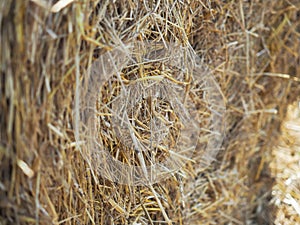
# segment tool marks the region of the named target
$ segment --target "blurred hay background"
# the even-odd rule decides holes
[[[197,151],[194,157],[196,163],[187,165],[184,172],[153,186],[170,220],[175,224],[300,224],[299,201],[299,140],[300,20],[300,5],[298,0],[236,1],[124,1],[60,1],[60,3],[70,2],[65,8],[51,8],[57,1],[48,2],[40,0],[28,1],[7,0],[0,3],[0,41],[1,45],[0,118],[0,224],[163,224],[165,219],[152,191],[147,187],[132,187],[120,185],[99,179],[99,183],[95,182],[90,169],[75,146],[72,112],[74,100],[76,74],[82,76],[88,73],[87,69],[98,55],[124,42],[143,40],[172,41],[191,46],[211,69],[223,92],[227,106],[227,126],[223,149],[215,162],[205,170],[197,164]]]

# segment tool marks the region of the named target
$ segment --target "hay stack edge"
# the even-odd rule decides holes
[[[298,0],[235,1],[201,0],[192,1],[160,0],[75,1],[71,0],[7,0],[0,2],[0,217],[0,225],[14,224],[205,224],[300,224],[300,84],[300,4]],[[199,62],[206,66],[217,85],[226,107],[224,133],[220,148],[212,161],[204,167],[200,140],[191,158],[179,170],[156,183],[134,186],[112,181],[101,175],[91,160],[93,155],[85,154],[85,142],[80,143],[75,137],[76,117],[74,113],[79,84],[89,76],[93,63],[103,55],[118,47],[137,42],[175,43],[196,54]],[[111,98],[115,98],[121,89],[118,79],[131,83],[133,69],[128,67],[120,71],[120,78],[105,84],[98,94],[102,96],[100,103],[107,104]],[[125,150],[118,146],[105,126],[108,119],[101,122],[99,128],[103,145],[122,161],[127,161]],[[137,64],[135,69],[147,71],[134,79],[152,80],[160,79],[161,74],[166,74],[162,67],[150,68]],[[164,116],[172,115],[171,106],[164,101],[157,110]],[[163,159],[169,155],[157,147],[156,154]],[[194,77],[185,77],[181,82],[190,85]],[[194,101],[203,97],[187,92],[186,96],[193,96]],[[166,75],[169,81],[178,81],[170,74]],[[109,112],[103,111],[103,116],[109,118]],[[109,87],[115,87],[115,92],[107,91]],[[142,116],[147,122],[147,113]],[[200,135],[199,140],[207,139]]]

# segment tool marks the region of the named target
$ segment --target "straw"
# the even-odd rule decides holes
[[[177,1],[173,0],[147,1],[124,0],[114,1],[29,1],[17,1],[7,0],[0,3],[0,164],[0,224],[232,224],[299,224],[299,150],[298,143],[300,51],[299,26],[299,0],[257,1]],[[83,96],[79,92],[81,85],[89,85],[94,63],[105,54],[111,54],[111,59],[118,59],[106,74],[113,74],[98,91],[98,106],[112,106],[98,109],[99,114],[95,126],[99,132],[97,147],[104,146],[112,158],[107,157],[107,165],[111,165],[110,160],[116,160],[131,166],[150,166],[154,159],[159,163],[166,162],[167,167],[157,167],[162,179],[151,178],[151,172],[136,170],[149,180],[138,186],[118,183],[113,176],[121,168],[102,165],[102,171],[95,167],[99,155],[91,153],[88,139],[77,140],[83,132],[75,127],[81,117],[79,103]],[[173,64],[165,66],[156,60],[134,62],[130,44],[136,42],[149,43],[161,43],[161,48],[165,50],[170,42],[180,46],[173,54]],[[171,145],[178,146],[175,140],[181,136],[179,131],[186,122],[187,114],[191,116],[200,128],[197,144],[192,155],[188,157],[180,157],[188,149],[182,148],[183,153],[165,146]],[[122,110],[112,102],[126,102],[129,110],[128,88],[131,84],[137,95],[144,88],[154,87],[148,91],[168,89],[164,94],[141,99],[126,117],[112,117],[114,109]],[[151,131],[157,149],[137,152],[133,147],[124,145],[124,141],[136,137],[137,146],[150,146]],[[124,136],[112,132],[109,126],[124,118],[125,128],[120,129]],[[186,66],[182,71],[174,66],[181,62],[183,66],[192,63],[202,73],[194,73]],[[226,105],[225,123],[209,123],[218,119],[218,111],[223,111]],[[202,82],[203,73],[212,78]],[[128,120],[134,129],[128,134]],[[84,124],[79,124],[80,129],[88,131]],[[146,119],[151,116],[156,119],[151,123]],[[183,98],[166,98],[178,94]],[[108,69],[107,64],[95,68]],[[54,5],[58,6],[53,14],[51,9]],[[111,179],[100,174],[111,174]],[[166,126],[172,131],[166,135]],[[131,65],[119,59],[126,59]],[[95,135],[85,135],[93,139]],[[213,140],[208,148],[208,140]],[[181,71],[183,75],[174,76]],[[126,174],[122,179],[129,179]]]

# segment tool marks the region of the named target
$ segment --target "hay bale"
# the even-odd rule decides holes
[[[205,1],[124,1],[55,1],[51,4],[41,0],[23,1],[9,0],[0,4],[1,73],[0,92],[1,123],[0,132],[0,224],[161,224],[167,222],[175,224],[268,224],[299,220],[298,210],[283,207],[276,201],[270,201],[273,185],[276,191],[282,180],[276,178],[269,167],[276,168],[274,154],[281,124],[285,117],[288,105],[295,101],[299,95],[300,65],[299,16],[300,6],[298,1],[241,1],[235,2]],[[75,118],[73,112],[76,100],[76,85],[90,74],[91,65],[106,52],[137,40],[179,44],[193,50],[208,67],[220,87],[226,106],[226,135],[221,150],[212,164],[203,168],[201,151],[195,151],[191,161],[169,178],[156,184],[141,186],[122,185],[101,177],[88,162],[75,139],[74,128]],[[297,200],[299,188],[292,189],[279,189]],[[276,219],[276,209],[281,217]],[[292,143],[288,143],[286,148],[291,148]],[[293,176],[293,171],[286,176]]]

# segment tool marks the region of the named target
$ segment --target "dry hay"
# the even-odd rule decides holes
[[[198,139],[197,153],[200,163],[204,166],[209,164],[214,158],[220,148],[223,136],[225,107],[220,90],[210,73],[201,63],[196,63],[197,57],[186,48],[171,43],[145,42],[137,42],[125,48],[118,47],[101,56],[92,64],[90,76],[79,83],[79,88],[77,93],[78,103],[74,110],[78,119],[74,123],[76,141],[85,143],[80,150],[87,156],[86,160],[97,170],[98,174],[120,184],[138,185],[153,184],[165,179],[178,169],[185,165],[187,161],[195,162],[192,156],[197,144]]]
[[[281,124],[285,117],[288,105],[297,100],[299,94],[300,64],[300,29],[300,6],[298,0],[260,1],[166,1],[84,1],[80,2],[62,1],[53,8],[44,1],[8,1],[0,3],[1,72],[0,93],[1,110],[0,147],[0,224],[162,224],[169,220],[176,224],[293,224],[300,216],[295,202],[299,197],[299,186],[287,187],[281,184],[289,182],[296,184],[298,178],[295,170],[298,159],[286,156],[285,164],[289,171],[281,175],[284,170],[276,160],[281,151],[277,147]],[[226,105],[226,137],[222,144],[223,148],[214,162],[207,167],[202,167],[200,153],[196,150],[192,158],[179,172],[156,184],[141,186],[121,185],[98,176],[86,159],[75,140],[73,111],[75,102],[76,84],[90,74],[91,65],[100,56],[116,47],[136,40],[175,43],[194,49],[204,64],[208,65],[210,71],[221,88]],[[291,147],[296,144],[289,138],[291,134],[283,128],[281,136],[285,143],[285,148],[297,155],[299,150]],[[58,7],[64,2],[69,2],[65,8]],[[282,204],[291,204],[287,208]],[[295,128],[297,123],[291,122]]]
[[[274,160],[271,165],[273,176],[276,177],[276,185],[272,188],[273,202],[276,206],[278,210],[275,222],[277,224],[300,224],[300,181],[300,141],[300,101],[297,101],[288,106],[287,114],[285,119],[282,124],[282,132],[280,141],[278,147],[274,151]]]

